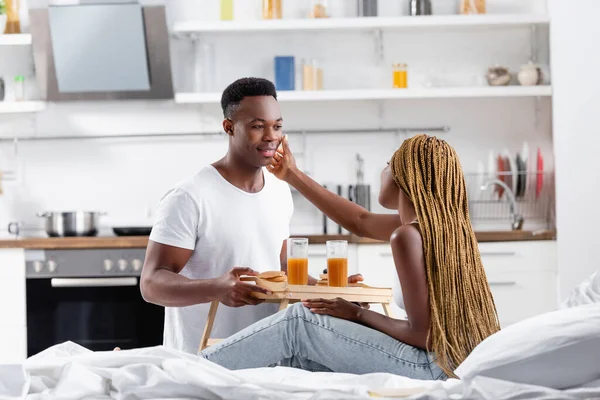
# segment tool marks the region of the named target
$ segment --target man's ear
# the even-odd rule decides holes
[[[230,136],[233,136],[233,123],[232,121],[228,119],[224,119],[223,122],[223,128],[226,134]]]

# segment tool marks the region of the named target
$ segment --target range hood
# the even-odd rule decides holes
[[[137,3],[87,3],[83,4],[52,6],[30,10],[30,23],[37,81],[43,98],[49,101],[113,100],[136,99],[172,99],[174,95],[170,60],[169,39],[165,6],[143,6]]]

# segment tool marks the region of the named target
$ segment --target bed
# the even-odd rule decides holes
[[[305,399],[370,399],[374,398],[449,399],[583,399],[600,398],[600,380],[577,388],[560,390],[478,376],[468,382],[452,379],[445,382],[435,381],[420,381],[383,373],[357,376],[337,373],[315,373],[283,367],[230,371],[198,357],[167,349],[162,346],[116,352],[93,352],[71,342],[67,342],[50,348],[29,359],[22,365],[0,365],[0,399],[120,399],[124,400],[143,399],[280,399],[284,400]]]
[[[282,367],[231,371],[196,356],[172,350],[162,346],[113,352],[93,352],[72,342],[56,345],[17,365],[0,365],[0,400],[9,399],[99,399],[280,399],[284,400],[307,399],[339,399],[406,398],[422,400],[453,399],[492,399],[496,400],[525,399],[600,399],[600,272],[579,286],[558,310],[531,318],[503,329],[480,343],[455,372],[460,378],[446,381],[420,381],[385,373],[362,375],[331,373],[317,373]]]

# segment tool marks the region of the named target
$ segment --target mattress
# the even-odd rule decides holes
[[[162,346],[116,352],[93,352],[71,342],[66,342],[52,347],[18,365],[0,365],[0,399],[124,399],[279,399],[283,400],[308,399],[339,399],[406,398],[424,400],[451,399],[581,399],[600,398],[600,381],[592,382],[586,386],[559,392],[551,389],[479,377],[467,382],[451,379],[445,382],[437,381],[421,381],[384,373],[361,375],[333,373],[317,373],[282,367],[231,371],[198,357],[168,349]]]

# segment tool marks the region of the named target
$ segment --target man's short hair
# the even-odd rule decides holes
[[[243,98],[253,96],[271,96],[277,99],[277,95],[275,86],[271,81],[261,78],[249,77],[239,79],[230,84],[223,92],[221,100],[221,105],[223,112],[224,118],[232,118],[232,117]]]

